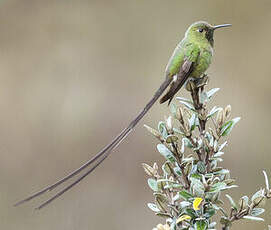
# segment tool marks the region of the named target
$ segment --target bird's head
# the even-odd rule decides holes
[[[186,36],[190,39],[197,42],[209,42],[212,47],[214,42],[213,37],[214,31],[219,28],[221,28],[231,26],[231,24],[223,24],[214,26],[209,24],[209,23],[203,21],[199,21],[194,23],[188,28],[186,32]]]

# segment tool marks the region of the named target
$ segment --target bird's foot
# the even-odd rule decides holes
[[[207,86],[207,84],[209,80],[209,76],[207,74],[203,74],[201,77],[197,78],[191,78],[187,81],[186,85],[186,89],[191,92],[193,91],[191,90],[194,90],[198,88],[198,89],[202,89],[206,84]]]

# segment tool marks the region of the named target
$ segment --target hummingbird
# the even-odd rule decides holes
[[[203,21],[198,21],[189,26],[185,33],[184,37],[176,47],[165,69],[165,79],[152,97],[140,113],[130,122],[128,126],[124,129],[107,145],[99,152],[97,154],[75,170],[61,179],[24,199],[16,203],[15,206],[17,206],[33,199],[45,193],[54,189],[65,182],[68,181],[81,172],[81,175],[49,199],[44,202],[35,209],[40,209],[46,206],[76,185],[97,168],[130,133],[158,99],[160,99],[160,103],[168,102],[168,106],[170,104],[175,95],[187,81],[189,78],[194,79],[201,78],[210,65],[213,57],[214,35],[214,31],[219,28],[228,27],[232,24],[212,25]],[[168,87],[167,92],[160,98],[160,97]]]

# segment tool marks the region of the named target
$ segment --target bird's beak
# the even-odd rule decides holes
[[[230,24],[223,24],[219,25],[213,26],[213,30],[215,30],[219,28],[228,27],[233,25]]]

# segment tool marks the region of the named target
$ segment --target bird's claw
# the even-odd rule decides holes
[[[198,88],[198,89],[203,87],[208,84],[209,76],[206,74],[205,73],[202,77],[198,78],[191,78],[187,81],[186,86],[185,86],[188,91],[190,92],[194,89]]]

